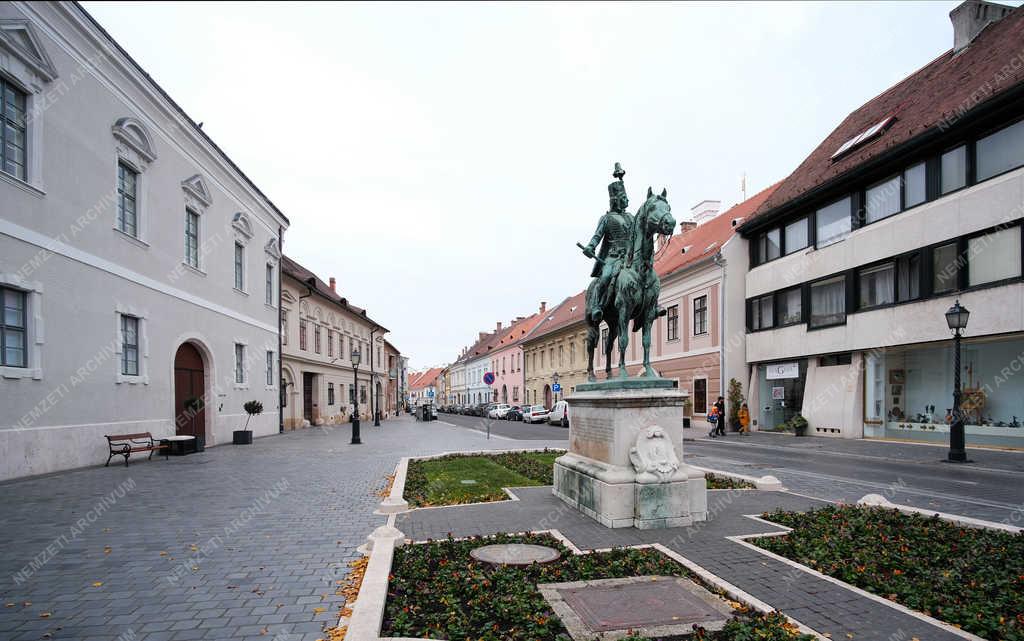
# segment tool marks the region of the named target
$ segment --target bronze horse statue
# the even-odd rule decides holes
[[[604,347],[606,359],[606,377],[611,378],[611,352],[617,337],[619,350],[619,379],[628,377],[625,355],[629,340],[629,322],[633,321],[633,333],[642,328],[644,377],[659,377],[650,362],[651,329],[655,319],[665,311],[658,309],[660,280],[654,269],[654,236],[659,235],[671,235],[676,225],[667,198],[667,190],[656,196],[650,187],[646,200],[635,216],[630,232],[629,252],[625,262],[612,282],[614,290],[601,312],[609,330],[607,342]],[[588,381],[595,382],[596,378],[593,365],[594,355],[600,336],[600,321],[595,322],[587,312]],[[585,300],[592,300],[591,295],[596,282],[595,278],[588,287]]]

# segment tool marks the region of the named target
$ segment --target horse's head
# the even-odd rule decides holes
[[[671,207],[667,200],[667,189],[663,189],[660,195],[655,195],[653,190],[649,187],[646,201],[642,209],[646,212],[647,221],[646,232],[652,234],[672,235],[676,222],[671,213]]]

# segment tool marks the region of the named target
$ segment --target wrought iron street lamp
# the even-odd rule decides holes
[[[380,399],[378,390],[379,384],[379,378],[371,372],[371,392],[372,398],[375,402],[374,406],[374,427],[380,427]]]
[[[353,365],[354,373],[354,382],[352,390],[352,400],[353,404],[351,444],[361,444],[360,433],[360,426],[358,404],[359,383],[358,382],[358,368],[361,361],[361,351],[357,348],[352,350],[351,355],[351,361]]]
[[[965,449],[965,431],[961,407],[961,338],[962,332],[967,326],[970,312],[960,304],[958,298],[954,304],[945,314],[948,327],[953,332],[954,342],[954,384],[952,417],[954,421],[950,427],[950,444],[947,461],[960,463],[967,462],[967,455]]]

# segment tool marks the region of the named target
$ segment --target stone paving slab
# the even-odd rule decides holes
[[[751,490],[720,490],[708,492],[709,521],[689,527],[660,530],[608,529],[565,505],[551,494],[551,487],[516,488],[520,501],[415,510],[398,515],[395,526],[413,540],[438,539],[451,535],[455,537],[556,529],[581,550],[659,543],[680,554],[764,602],[823,634],[827,633],[834,639],[852,638],[861,641],[890,641],[894,638],[949,641],[962,637],[772,558],[725,537],[781,530],[745,516],[777,509],[800,511],[823,505],[821,501],[788,493]]]
[[[349,445],[350,427],[312,428],[260,439],[251,446],[219,446],[194,455],[78,470],[0,483],[0,507],[6,544],[0,548],[0,599],[16,606],[0,608],[0,639],[13,641],[49,639],[113,639],[130,634],[132,641],[257,638],[290,641],[319,638],[324,624],[334,625],[342,597],[335,595],[335,582],[345,576],[367,534],[387,520],[373,513],[380,499],[376,494],[401,457],[462,449],[500,449],[509,447],[508,440],[486,440],[482,434],[433,422],[424,425],[405,417],[386,421],[381,428],[364,427],[361,446]]]

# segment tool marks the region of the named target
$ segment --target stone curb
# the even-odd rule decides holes
[[[905,514],[919,514],[925,516],[935,516],[942,520],[965,526],[1005,531],[1016,534],[1022,532],[1024,528],[996,522],[979,519],[899,504],[892,503],[882,495],[876,494],[867,494],[856,503],[860,506],[880,507],[896,509]]]
[[[360,547],[361,553],[369,555],[369,560],[356,601],[347,605],[352,611],[351,617],[341,617],[338,626],[347,626],[346,638],[356,641],[414,641],[403,637],[380,637],[386,603],[389,579],[395,548],[411,542],[404,538],[404,534],[394,526],[397,514],[412,509],[432,509],[428,508],[409,508],[403,497],[409,462],[413,460],[433,460],[453,454],[487,454],[517,452],[541,452],[561,449],[551,447],[499,450],[458,451],[418,457],[403,457],[396,466],[395,479],[388,497],[382,502],[375,514],[388,514],[387,524],[376,529],[367,538],[367,543]],[[772,612],[773,608],[679,554],[660,544],[628,546],[632,548],[653,547],[684,566],[709,584],[716,586],[732,598],[760,612]],[[589,554],[600,550],[581,551],[556,529],[532,532],[548,534],[565,544],[574,554]],[[788,616],[786,617],[803,632],[823,641],[827,638]],[[753,482],[761,480],[704,468],[696,468],[704,471]],[[519,499],[510,490],[504,488],[514,501]]]
[[[695,469],[721,477],[744,481],[754,484],[756,489],[766,491],[783,491],[785,490],[778,478],[770,475],[766,475],[761,477],[755,477],[698,466],[690,465]]]

